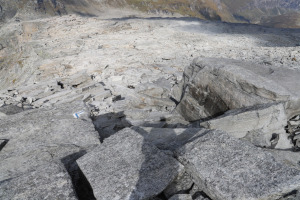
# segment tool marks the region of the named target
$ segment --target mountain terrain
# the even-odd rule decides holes
[[[19,1],[15,0],[9,1],[2,0],[0,3],[0,19],[10,18],[19,15],[26,18],[32,18],[45,15],[59,15],[75,13],[90,16],[99,14],[100,9],[108,5],[118,8],[129,7],[146,12],[150,12],[154,13],[159,12],[175,14],[177,13],[186,16],[193,17],[197,17],[201,19],[214,20],[220,20],[225,22],[238,23],[248,23],[264,25],[273,27],[292,28],[300,28],[300,22],[299,18],[300,14],[300,3],[296,0],[266,0],[262,1],[256,0],[176,0],[92,0],[80,0],[76,1],[72,0],[23,0]],[[30,15],[34,12],[34,16]]]
[[[32,1],[24,0],[0,1],[1,9],[0,40],[0,199],[16,199],[125,200],[300,200],[300,30],[283,21],[293,18],[296,22],[297,1],[203,1],[162,1],[46,0]],[[265,24],[270,27],[247,23],[261,23],[264,16]]]

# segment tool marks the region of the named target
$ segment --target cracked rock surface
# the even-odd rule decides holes
[[[98,16],[68,15],[45,18],[13,18],[0,26],[0,199],[72,199],[87,200],[104,199],[153,200],[182,199],[205,200],[260,200],[264,199],[299,200],[300,175],[299,158],[300,142],[300,67],[299,30],[275,29],[243,24],[238,25],[218,22],[210,22],[179,16],[146,14],[124,9],[120,10],[104,8]]]
[[[227,133],[220,131],[212,131],[208,133],[192,142],[185,145],[175,153],[177,158],[185,165],[187,170],[193,177],[197,185],[207,194],[213,199],[219,200],[224,199],[276,199],[300,187],[299,177],[300,179],[300,172],[293,168],[286,167],[280,163],[275,161],[271,154],[263,152],[258,148],[229,136]]]
[[[171,156],[164,153],[152,144],[145,141],[143,137],[138,133],[131,129],[127,128],[119,132],[115,135],[105,140],[103,144],[78,160],[76,161],[92,186],[94,194],[97,199],[122,199],[126,200],[133,199],[148,199],[157,195],[163,191],[178,174],[182,173],[183,167],[180,163]]]

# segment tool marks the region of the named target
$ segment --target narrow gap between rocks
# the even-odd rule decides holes
[[[294,190],[290,192],[284,195],[283,194],[283,198],[288,198],[288,200],[290,196],[291,198],[294,197],[296,197],[296,196],[299,191],[298,190]]]
[[[77,158],[78,159],[87,153],[85,150],[83,150],[76,153],[67,156],[62,159],[61,161],[64,165],[70,176],[72,181],[73,187],[78,198],[78,200],[96,200],[95,196],[94,196],[92,187],[83,173],[76,162]]]
[[[3,141],[0,145],[0,151],[3,149],[8,142],[10,140],[4,139],[3,140]]]

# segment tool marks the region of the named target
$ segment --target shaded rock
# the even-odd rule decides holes
[[[131,125],[126,119],[124,113],[125,112],[119,112],[117,113],[108,113],[101,115],[98,116],[94,118],[93,123],[100,136],[100,140],[102,141],[106,138],[107,138],[126,127],[130,127]]]
[[[190,123],[186,121],[180,116],[180,115],[174,112],[172,113],[164,111],[157,111],[150,109],[134,109],[130,110],[126,110],[124,113],[126,116],[126,120],[132,124],[134,126],[152,127],[161,128],[175,128],[186,127]]]
[[[15,105],[5,105],[7,106],[0,107],[0,112],[1,112],[7,115],[13,115],[24,111],[22,107],[19,107]]]
[[[299,92],[300,86],[299,81],[300,71],[286,68],[277,68],[269,66],[261,65],[234,60],[213,58],[196,58],[190,66],[185,69],[184,76],[184,84],[182,98],[180,103],[177,109],[184,117],[190,121],[211,117],[222,114],[228,110],[273,102],[285,102],[285,110],[288,118],[289,118],[300,112],[300,96]]]
[[[300,171],[277,162],[271,154],[261,151],[261,149],[232,137],[226,133],[221,131],[213,130],[191,142],[186,144],[182,148],[178,150],[176,154],[180,162],[185,165],[187,172],[191,174],[196,184],[211,198],[216,200],[231,199],[275,199],[283,196],[300,187]]]
[[[164,191],[164,195],[168,198],[176,194],[185,193],[192,187],[193,183],[189,174],[185,172],[181,175],[178,176]]]
[[[170,198],[168,199],[171,200],[192,200],[192,199],[191,195],[187,194],[177,194],[175,195],[174,195]]]
[[[287,118],[285,113],[283,104],[279,103],[279,104],[266,104],[249,107],[227,111],[225,114],[211,120],[200,123],[200,125],[206,128],[213,129],[217,129],[222,130],[233,136],[237,138],[244,138],[252,143],[257,146],[266,147],[275,147],[283,149],[289,149],[293,146],[289,140],[286,144],[285,139],[287,136],[286,132],[284,128],[287,123]],[[276,144],[272,145],[271,141],[273,134],[279,134],[279,140]],[[279,143],[278,147],[275,145]]]
[[[105,140],[104,143],[93,151],[89,153],[77,160],[78,165],[90,183],[93,189],[95,197],[100,200],[113,199],[147,199],[155,196],[159,194],[175,179],[178,174],[182,173],[183,168],[181,164],[172,157],[167,155],[150,143],[144,140],[142,136],[133,130],[126,128]]]
[[[193,200],[210,200],[212,199],[208,197],[207,194],[206,194],[194,183],[190,191],[189,192],[190,195],[192,196]]]
[[[208,131],[207,129],[191,128],[162,128],[140,127],[133,127],[133,129],[143,136],[146,141],[151,143],[158,147],[160,149],[165,150],[169,150],[173,151],[187,143],[192,141],[206,134]]]
[[[0,193],[1,199],[21,199],[25,200],[38,199],[58,199],[75,200],[77,199],[72,187],[72,183],[69,176],[63,167],[55,163],[48,163],[47,165],[43,165],[29,172],[15,178],[0,181]]]

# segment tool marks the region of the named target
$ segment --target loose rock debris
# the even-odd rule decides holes
[[[220,26],[227,30],[232,25],[197,22],[197,26],[185,21],[155,21],[143,22],[131,18],[128,22],[71,16],[42,20],[43,24],[36,21],[20,24],[6,24],[5,30],[29,31],[38,30],[30,34],[33,39],[21,40],[14,46],[5,44],[5,55],[9,55],[17,47],[24,50],[22,60],[12,60],[4,74],[17,74],[17,77],[1,78],[0,109],[0,197],[4,199],[137,199],[165,200],[170,199],[220,200],[263,199],[299,200],[300,174],[299,160],[300,140],[299,70],[296,66],[298,61],[298,47],[284,49],[266,48],[261,44],[277,45],[276,41],[258,42],[251,39],[242,39],[255,50],[242,50],[237,41],[238,35],[224,34],[224,41],[236,41],[230,45],[233,51],[218,51],[225,46],[216,39],[209,38],[206,32],[200,31],[199,27],[211,31]],[[297,60],[261,58],[260,54],[291,55]],[[141,28],[147,23],[161,27],[148,32]],[[187,25],[191,26],[192,32],[182,29]],[[194,40],[188,45],[182,43],[188,39]],[[197,57],[193,62],[186,55]],[[274,30],[264,30],[272,36]],[[4,33],[2,27],[0,33],[9,39]],[[156,40],[148,34],[155,34]],[[209,41],[207,46],[202,40]],[[41,41],[48,45],[41,46]],[[121,37],[125,40],[115,40]],[[130,34],[137,36],[133,39]]]

